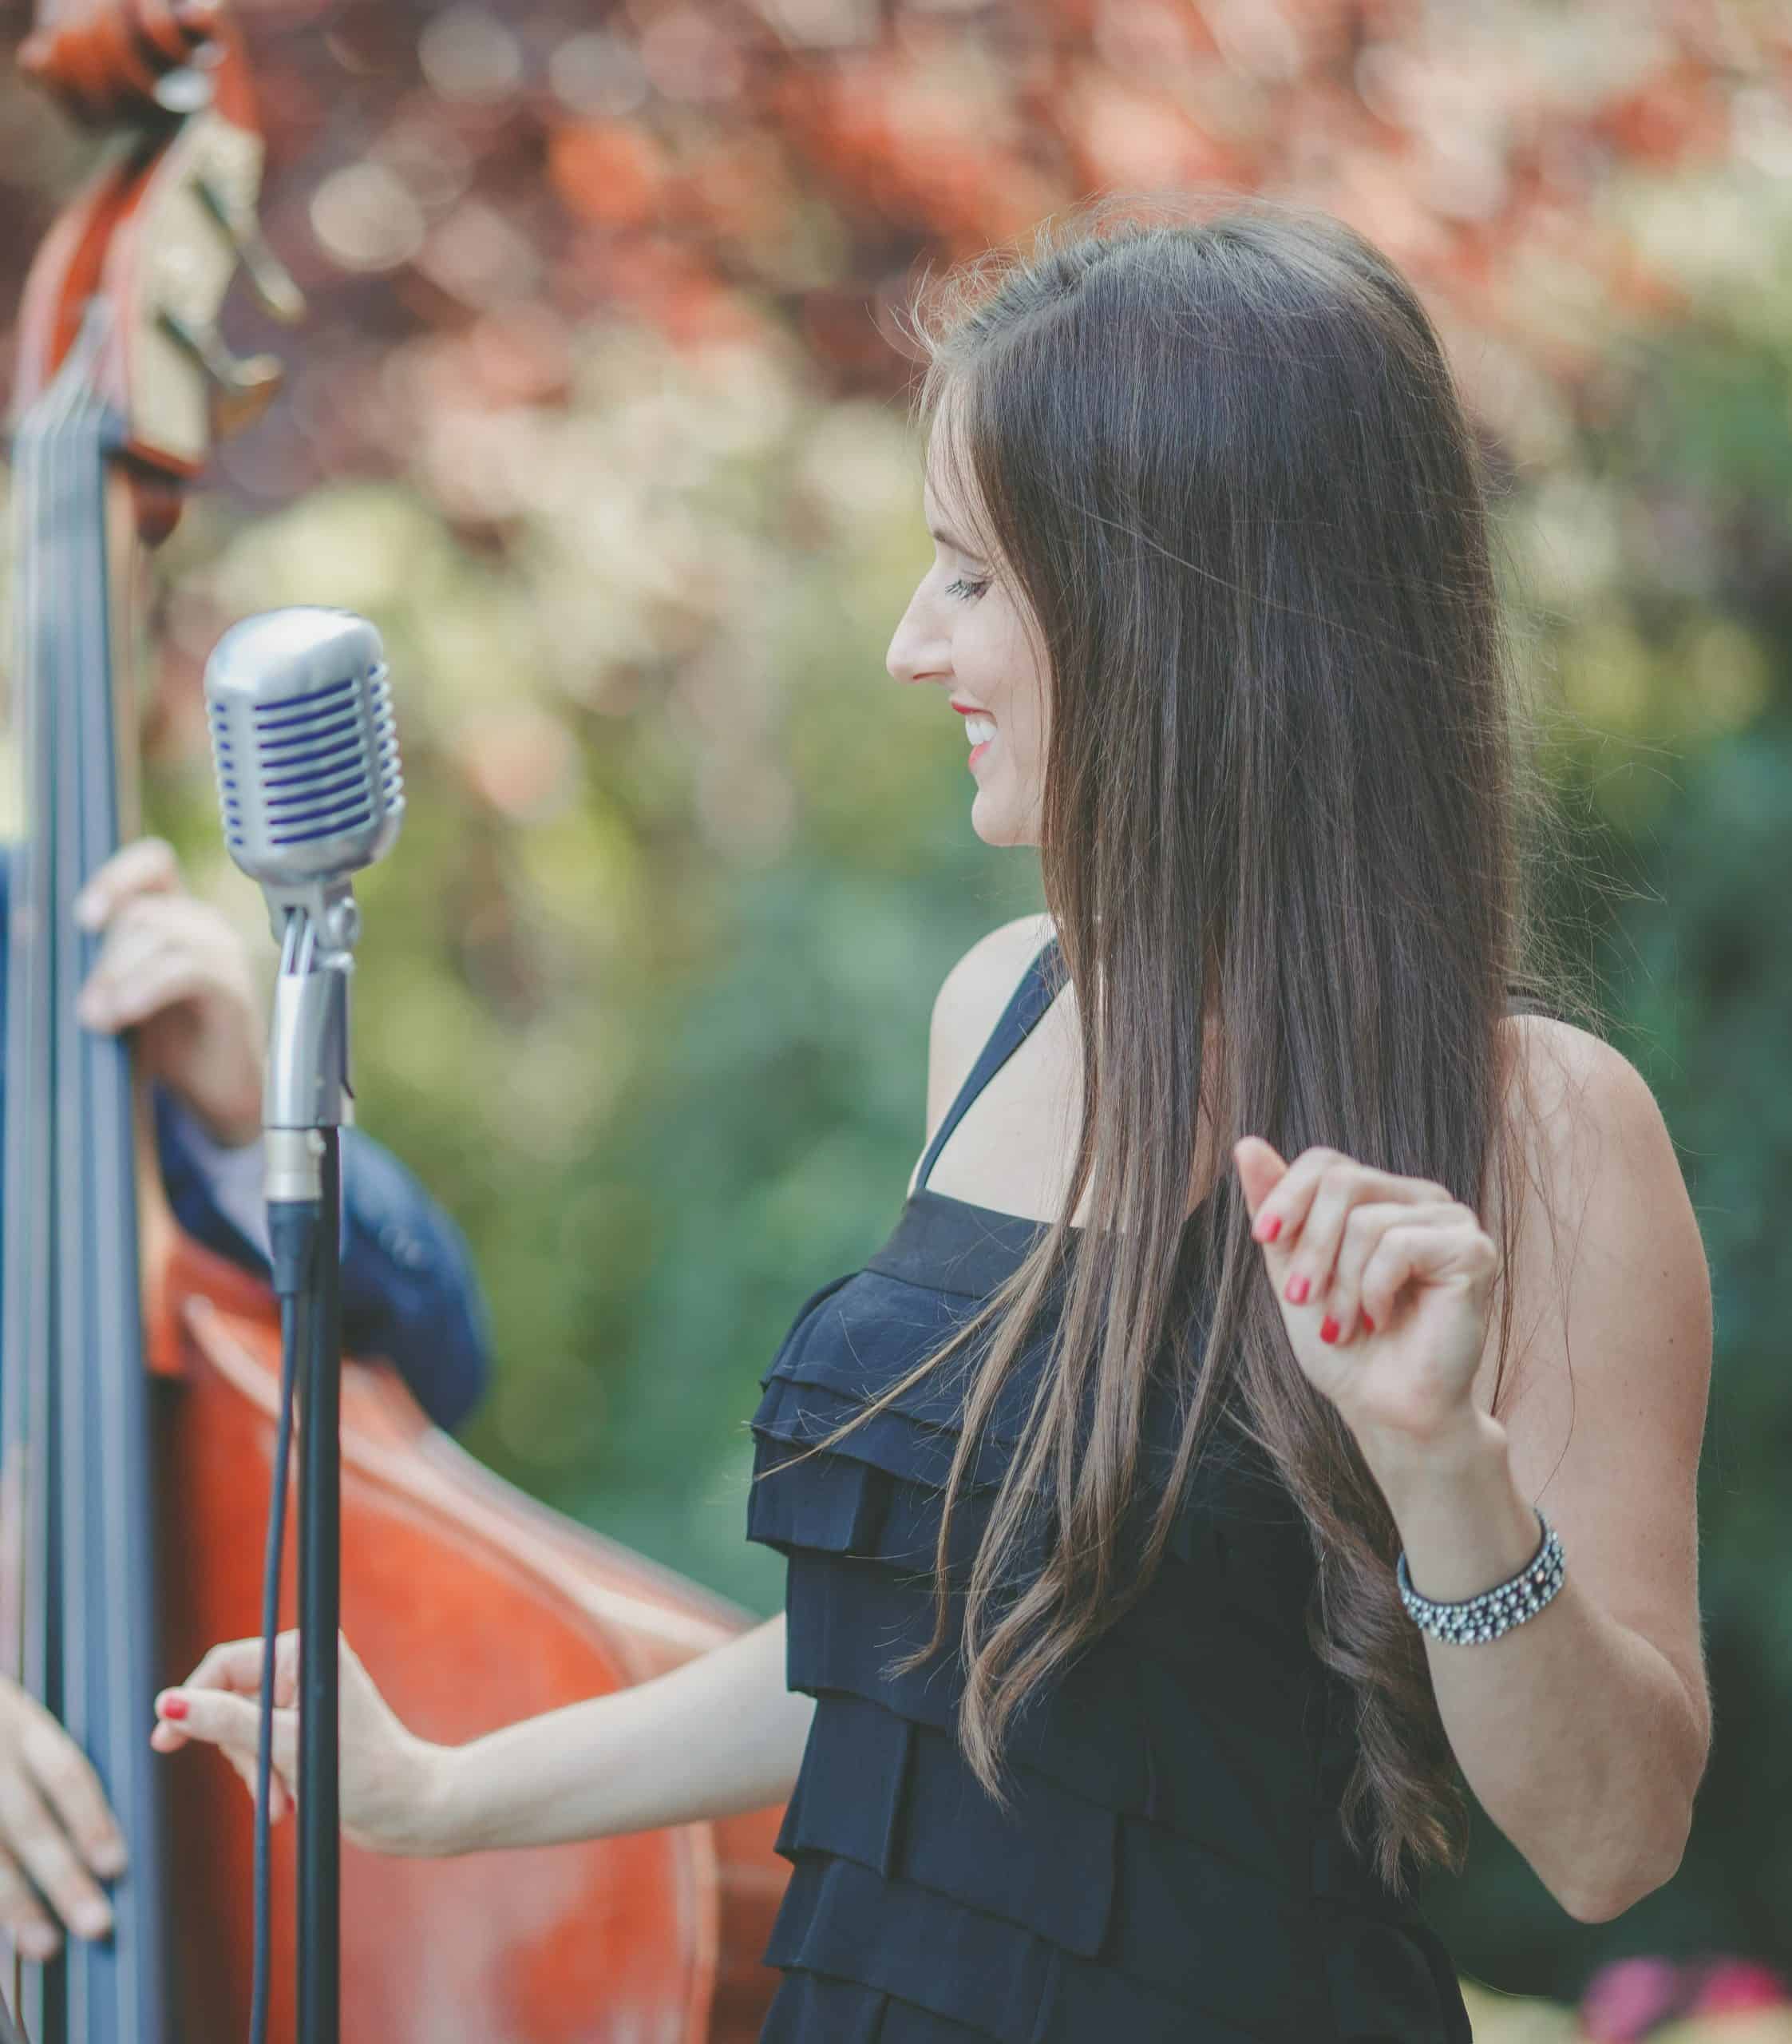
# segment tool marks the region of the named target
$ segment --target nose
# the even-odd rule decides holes
[[[893,679],[905,683],[951,679],[944,640],[932,628],[918,599],[912,600],[894,632],[886,655],[886,669]]]

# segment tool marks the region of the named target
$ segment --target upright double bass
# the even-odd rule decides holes
[[[182,1678],[212,1641],[255,1631],[279,1381],[279,1325],[271,1292],[178,1230],[166,1206],[125,1048],[74,1019],[95,940],[76,929],[70,904],[85,879],[136,830],[136,709],[127,671],[137,560],[172,529],[216,434],[251,421],[276,387],[277,363],[233,359],[217,335],[218,308],[239,269],[275,313],[295,316],[299,298],[255,228],[262,153],[240,39],[214,0],[53,0],[20,54],[26,70],[81,121],[118,132],[97,173],[54,223],[32,266],[20,311],[13,416],[14,747],[22,828],[5,853],[10,894],[0,1369],[0,1657],[87,1751],[126,1832],[132,1869],[114,1889],[113,1938],[5,1971],[6,1996],[32,2044],[218,2044],[246,2034],[251,1973],[250,1807],[216,1757],[184,1766],[176,1797],[148,1743],[156,1689]],[[776,1985],[759,1956],[783,1886],[774,1812],[583,1844],[425,1862],[342,1852],[342,2036],[351,2044],[746,2044]],[[420,1735],[447,1742],[660,1673],[738,1632],[746,1614],[526,1499],[430,1428],[390,1368],[346,1358],[342,1391],[342,1621],[385,1694]],[[295,1967],[291,1825],[275,1832],[274,2036],[290,2038]]]

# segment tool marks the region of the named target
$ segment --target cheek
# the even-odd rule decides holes
[[[974,691],[1003,725],[1020,733],[1032,734],[1041,726],[1043,706],[1034,673],[1033,656],[1025,638],[1011,618],[995,616],[979,620],[959,650],[959,664],[967,671],[974,666],[979,685]]]
[[[1035,765],[1042,759],[1046,735],[1047,719],[1046,707],[1034,683],[1028,679],[1011,685],[1006,691],[1007,725],[1017,740],[1016,751]]]
[[[960,624],[953,648],[954,668],[963,682],[966,693],[987,705],[1007,739],[1003,750],[1011,771],[1018,769],[1024,778],[1042,771],[1049,710],[1036,671],[1036,656],[1027,636],[1012,612],[997,599],[986,598]]]

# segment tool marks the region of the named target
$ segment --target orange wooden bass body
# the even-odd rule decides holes
[[[556,2044],[639,2038],[746,2044],[756,2035],[775,1979],[759,1961],[786,1871],[770,1850],[777,1812],[602,1841],[437,1861],[342,1853],[343,2037],[356,2044]],[[490,1474],[426,1421],[393,1371],[348,1362],[342,1386],[342,1626],[399,1716],[423,1737],[457,1743],[496,1725],[650,1678],[729,1637],[741,1621],[732,1608],[536,1503]],[[173,1373],[159,1389],[158,1468],[167,1669],[178,1680],[213,1641],[253,1630],[275,1433],[280,1354],[267,1293],[249,1275],[181,1236],[160,1267],[152,1365]],[[171,1798],[176,1921],[206,1927],[179,1947],[180,2002],[202,2018],[180,2034],[208,2038],[242,2035],[248,1998],[249,1804],[234,1773],[208,1754],[192,1757]],[[292,1978],[295,1826],[275,1832],[277,1983]]]
[[[15,414],[25,412],[57,377],[96,298],[109,300],[111,326],[94,380],[125,430],[105,477],[107,544],[119,568],[90,598],[113,617],[113,647],[129,642],[127,556],[168,533],[214,434],[251,419],[279,382],[276,362],[231,361],[218,341],[214,315],[231,277],[243,265],[270,310],[294,317],[299,301],[252,223],[262,153],[242,52],[228,18],[192,0],[65,0],[44,7],[21,62],[79,119],[126,130],[107,163],[59,217],[38,252],[20,309]],[[749,2044],[777,1983],[759,1958],[789,1871],[772,1850],[777,1810],[591,1843],[433,1861],[378,1857],[342,1847],[342,2038],[358,2044]],[[401,1717],[425,1737],[458,1743],[508,1721],[646,1680],[721,1642],[751,1621],[737,1608],[528,1499],[433,1430],[388,1365],[346,1361],[341,1419],[342,1627]],[[152,1375],[144,1453],[152,1482],[158,1679],[178,1682],[211,1643],[256,1632],[279,1380],[279,1320],[271,1291],[179,1231],[164,1201],[140,1098],[136,1134],[143,1364]],[[140,1698],[144,1765],[161,1769],[168,1832],[164,1866],[134,1855],[130,1881],[164,1884],[169,2039],[214,2044],[247,2034],[251,1958],[251,1806],[234,1773],[211,1753],[159,1761],[148,1749],[151,1697]],[[273,1832],[273,2038],[294,2037],[294,1825]],[[82,678],[106,692],[116,723],[120,818],[135,818],[133,707],[118,672]],[[294,1622],[289,1523],[285,1624]]]

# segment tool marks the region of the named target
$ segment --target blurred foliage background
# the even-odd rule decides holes
[[[398,853],[367,877],[355,1032],[362,1120],[421,1173],[473,1240],[493,1304],[500,1364],[467,1445],[531,1492],[765,1612],[781,1592],[777,1562],[741,1538],[754,1382],[804,1294],[866,1257],[892,1223],[923,1135],[927,1016],[944,970],[983,929],[1041,905],[1029,858],[992,853],[970,830],[962,733],[936,694],[891,684],[884,648],[928,553],[894,307],[919,278],[1098,192],[1262,189],[1347,216],[1410,271],[1438,319],[1489,454],[1529,655],[1552,713],[1549,770],[1588,861],[1558,881],[1558,914],[1604,977],[1619,1043],[1652,1083],[1678,1142],[1713,1266],[1719,1349],[1701,1509],[1717,1749],[1679,1876],[1616,1923],[1575,1924],[1486,1824],[1465,1879],[1427,1899],[1466,1973],[1507,1994],[1568,1999],[1625,1955],[1735,1954],[1792,1971],[1792,1409],[1774,1214],[1792,1211],[1792,18],[1770,0],[1423,5],[1423,0],[262,0],[240,8],[271,149],[263,221],[312,307],[291,335],[233,298],[226,339],[285,356],[289,382],[271,412],[225,446],[155,568],[147,725],[151,819],[181,846],[192,877],[265,945],[259,898],[223,859],[213,810],[199,675],[221,630],[251,611],[318,600],[367,612],[389,644],[411,802]],[[0,78],[0,265],[16,298],[32,249],[99,146],[6,69]]]

